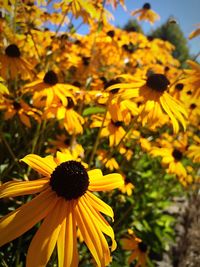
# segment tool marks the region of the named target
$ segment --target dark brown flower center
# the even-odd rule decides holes
[[[140,242],[138,245],[138,247],[140,250],[141,251],[145,253],[147,250],[147,246],[144,242]]]
[[[113,38],[115,34],[115,31],[113,30],[111,30],[107,32],[107,36],[111,36],[109,37]]]
[[[53,85],[57,84],[58,82],[58,78],[55,72],[53,71],[48,71],[45,75],[43,81],[48,84]]]
[[[168,86],[170,83],[168,79],[167,79],[165,75],[161,74],[151,74],[147,79],[146,85],[150,88],[158,92],[165,92],[163,91],[167,90]]]
[[[67,101],[68,101],[67,105],[67,109],[70,109],[74,107],[74,102],[71,97],[67,97]]]
[[[182,90],[184,86],[185,85],[181,83],[177,83],[179,84],[176,84],[175,89],[179,90],[177,91],[182,91]]]
[[[190,89],[188,92],[187,90],[187,95],[192,95],[192,91]]]
[[[88,66],[90,63],[90,57],[82,57],[83,64],[86,66]]]
[[[12,44],[8,46],[5,50],[6,55],[13,58],[18,57],[16,58],[20,57],[20,51],[18,47],[16,46],[18,45]]]
[[[193,102],[190,106],[191,111],[192,110],[196,108],[198,106],[194,103]]]
[[[142,6],[144,7],[142,8],[147,10],[151,9],[151,5],[148,3],[146,3]]]
[[[57,166],[51,175],[50,181],[50,185],[53,191],[55,191],[57,195],[64,198],[68,200],[76,199],[84,195],[88,188],[89,184],[89,178],[86,170],[83,165],[79,162],[71,160],[70,161],[64,162]]]
[[[70,140],[71,139],[67,138],[64,140],[64,144],[67,146],[71,145],[70,144]]]
[[[137,51],[137,47],[131,42],[128,43],[130,44],[124,44],[122,47],[124,50],[130,53],[133,53],[136,49]]]
[[[20,103],[19,103],[15,101],[14,100],[13,105],[14,109],[17,110],[21,109],[21,107]]]
[[[172,156],[176,159],[174,160],[180,161],[181,160],[183,155],[182,156],[182,152],[177,149],[174,149],[172,153]]]
[[[115,121],[111,120],[112,124],[116,126],[117,127],[119,127],[123,125],[123,122],[122,121],[118,121],[114,122]]]

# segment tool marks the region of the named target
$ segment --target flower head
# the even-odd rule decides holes
[[[82,163],[76,161],[68,154],[57,152],[56,157],[48,156],[44,158],[33,154],[28,155],[21,160],[40,173],[43,177],[37,180],[22,182],[10,182],[3,184],[0,188],[0,197],[10,197],[33,194],[39,194],[27,203],[23,205],[0,220],[0,246],[18,237],[35,225],[39,221],[43,220],[42,224],[33,238],[27,253],[26,267],[39,266],[46,266],[57,243],[58,259],[59,266],[78,266],[77,235],[77,229],[79,230],[82,237],[96,261],[97,266],[106,266],[111,262],[110,250],[107,242],[103,234],[108,235],[112,240],[111,250],[116,249],[116,243],[114,239],[114,232],[101,213],[113,218],[113,211],[108,205],[91,193],[91,191],[101,191],[110,190],[122,186],[123,180],[120,174],[115,174],[103,175],[101,171],[97,169],[89,171],[86,170]]]

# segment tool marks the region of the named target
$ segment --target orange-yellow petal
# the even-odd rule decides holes
[[[114,214],[112,208],[100,199],[90,192],[88,190],[85,195],[84,195],[90,203],[90,205],[94,207],[97,211],[98,210],[108,216],[112,218],[113,220]]]
[[[100,177],[100,176],[97,175],[91,176],[89,172],[88,171],[89,179],[90,183],[88,189],[92,191],[108,191],[117,188],[121,187],[124,183],[124,180],[121,175],[116,173],[110,174],[105,175]]]
[[[93,256],[96,262],[97,266],[105,267],[103,266],[105,266],[103,251],[100,238],[99,235],[99,230],[90,217],[88,216],[87,209],[85,209],[81,200],[83,198],[80,198],[75,207],[75,214],[77,222],[77,224],[85,243]]]
[[[46,176],[50,176],[53,171],[57,166],[55,162],[54,161],[52,156],[48,156],[44,158],[41,157],[37,155],[33,154],[30,154],[19,160],[25,162],[27,164],[32,168],[38,172]]]
[[[54,209],[48,213],[47,217],[44,220],[42,224],[34,236],[29,247],[26,259],[26,266],[29,267],[44,267],[46,266],[55,247],[57,241],[61,226],[61,224],[67,214],[66,215],[62,207],[66,207],[63,204],[65,200],[63,199],[59,199],[54,207]]]
[[[23,195],[33,194],[38,193],[45,189],[48,186],[49,178],[42,178],[44,179],[40,179],[33,181],[11,181],[6,183],[1,186],[0,187],[0,198],[9,197],[13,197]]]
[[[76,267],[78,266],[78,261],[77,240],[76,223],[73,204],[71,201],[65,201],[63,208],[64,211],[66,216],[65,217],[61,225],[60,233],[59,234],[57,243],[58,259],[59,266],[63,266]]]
[[[57,200],[53,191],[49,189],[47,189],[32,200],[29,202],[23,205],[0,220],[0,233],[1,231],[0,240],[0,246],[4,245],[5,244],[18,237],[34,226],[34,225],[45,217],[52,209],[54,207]]]

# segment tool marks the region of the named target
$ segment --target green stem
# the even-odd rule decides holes
[[[0,137],[4,143],[11,156],[15,162],[17,162],[17,158],[11,148],[9,144],[5,138],[4,139],[3,132],[0,136]]]
[[[18,240],[16,252],[16,254],[15,267],[19,267],[20,265],[20,249],[22,241],[22,237],[19,237]]]
[[[104,124],[108,110],[108,104],[109,100],[107,103],[106,110],[104,114],[104,115],[101,126],[100,126],[96,140],[91,154],[89,162],[89,166],[90,168],[93,161],[93,159],[96,153],[97,148],[99,144],[101,133],[102,130],[104,126]]]
[[[126,210],[123,215],[123,216],[120,217],[118,221],[115,222],[113,226],[113,230],[117,230],[116,229],[121,222],[125,220],[134,207],[135,205],[135,203],[131,204],[128,208],[127,210],[126,208]]]
[[[111,151],[107,158],[106,162],[104,163],[104,167],[109,160],[120,147],[122,143],[126,137],[130,132],[132,129],[134,125],[135,121],[133,120],[129,128],[119,142]]]

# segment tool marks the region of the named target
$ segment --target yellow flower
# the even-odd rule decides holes
[[[138,20],[144,20],[148,21],[152,24],[157,20],[161,19],[160,18],[160,16],[155,12],[151,9],[151,5],[149,3],[145,3],[141,9],[137,9],[137,10],[131,12],[131,15],[134,16],[138,14],[139,14]]]
[[[58,261],[58,266],[78,266],[77,235],[77,227],[96,262],[97,266],[105,267],[111,262],[110,250],[104,234],[108,235],[112,240],[111,250],[113,251],[116,247],[116,243],[114,239],[114,233],[111,226],[107,222],[101,214],[102,212],[113,219],[113,211],[109,206],[94,195],[90,191],[104,191],[113,189],[122,186],[123,180],[120,174],[113,174],[103,175],[100,169],[96,169],[87,171],[81,163],[73,160],[70,156],[57,151],[56,157],[48,156],[44,158],[30,153],[21,160],[42,175],[41,179],[32,181],[18,182],[14,181],[3,184],[0,188],[0,197],[13,197],[22,195],[39,194],[33,199],[7,215],[0,220],[0,246],[5,244],[18,237],[31,228],[38,222],[44,220],[32,240],[27,253],[26,264],[27,267],[46,266],[57,243]]]
[[[158,73],[149,75],[146,79],[136,76],[137,77],[127,76],[131,81],[129,84],[127,83],[116,84],[109,87],[107,90],[110,91],[116,88],[120,88],[119,92],[121,99],[132,99],[139,96],[143,98],[143,101],[140,107],[140,113],[139,118],[142,122],[143,126],[146,124],[154,129],[156,127],[164,124],[167,122],[166,113],[171,120],[173,127],[174,132],[177,133],[179,130],[179,121],[182,125],[185,130],[186,126],[185,118],[187,117],[187,113],[185,109],[181,103],[170,95],[167,91],[168,87],[170,83],[166,76]],[[126,78],[126,76],[123,77]]]
[[[162,162],[164,166],[167,166],[167,172],[173,174],[175,174],[180,177],[180,176],[185,177],[187,176],[187,172],[185,168],[181,162],[182,156],[183,158],[183,153],[179,150],[175,148],[169,148],[165,147],[165,148],[152,147],[150,153],[151,155],[156,156],[161,156],[162,158]]]
[[[128,178],[124,178],[125,182],[124,184],[120,189],[120,190],[123,194],[127,194],[129,196],[133,195],[132,194],[133,189],[135,188],[133,184],[130,182]]]
[[[3,98],[1,103],[0,104],[0,110],[5,110],[4,116],[5,120],[11,119],[12,118],[16,115],[20,116],[19,117],[19,118],[23,124],[30,128],[31,126],[30,116],[31,117],[32,117],[39,123],[41,123],[41,112],[38,110],[30,106],[25,102],[21,99],[19,101],[15,100],[7,99],[8,98]]]
[[[119,166],[115,158],[112,157],[110,158],[107,157],[107,153],[106,150],[98,150],[98,158],[105,166],[107,168],[111,171],[113,171],[115,168],[116,170],[119,169]]]
[[[19,48],[14,44],[10,44],[5,50],[5,54],[1,54],[0,57],[0,66],[1,64],[0,71],[0,76],[1,76],[5,79],[14,79],[18,77],[16,76],[20,76],[23,79],[31,79],[33,76],[33,72],[32,70],[33,68],[30,63],[25,60],[25,59],[21,57],[21,54]]]
[[[123,249],[132,251],[130,257],[129,255],[128,264],[131,264],[132,261],[137,260],[137,264],[134,266],[139,267],[145,267],[146,265],[148,249],[147,245],[143,242],[140,238],[136,237],[132,230],[129,229],[128,233],[129,233],[128,237],[126,238],[122,238],[121,240]]]
[[[75,90],[79,88],[69,84],[64,84],[58,83],[58,77],[56,73],[54,71],[50,70],[44,76],[43,80],[41,79],[38,80],[34,82],[28,84],[23,88],[25,94],[25,92],[32,93],[33,91],[33,105],[39,107],[49,107],[51,106],[53,102],[58,102],[58,99],[65,107],[67,104],[67,96],[73,98],[72,93],[71,95],[71,90]]]
[[[200,89],[199,91],[200,85],[200,64],[191,60],[187,60],[187,64],[189,65],[190,69],[185,69],[184,71],[186,75],[182,81],[185,85],[188,85],[190,92],[191,90],[192,97],[200,97]]]
[[[196,143],[191,144],[188,149],[187,154],[189,157],[193,159],[193,162],[200,162],[200,138],[198,136],[194,136],[194,138],[193,138],[195,142]]]
[[[109,137],[109,143],[110,147],[117,146],[122,139],[125,135],[126,133],[123,127],[122,128],[123,122],[124,121],[114,121],[112,120],[109,112],[108,111],[101,133],[101,137]],[[94,116],[96,115],[92,116],[92,117],[94,121],[91,123],[90,127],[94,128],[95,127],[101,127],[103,118],[99,116]]]

